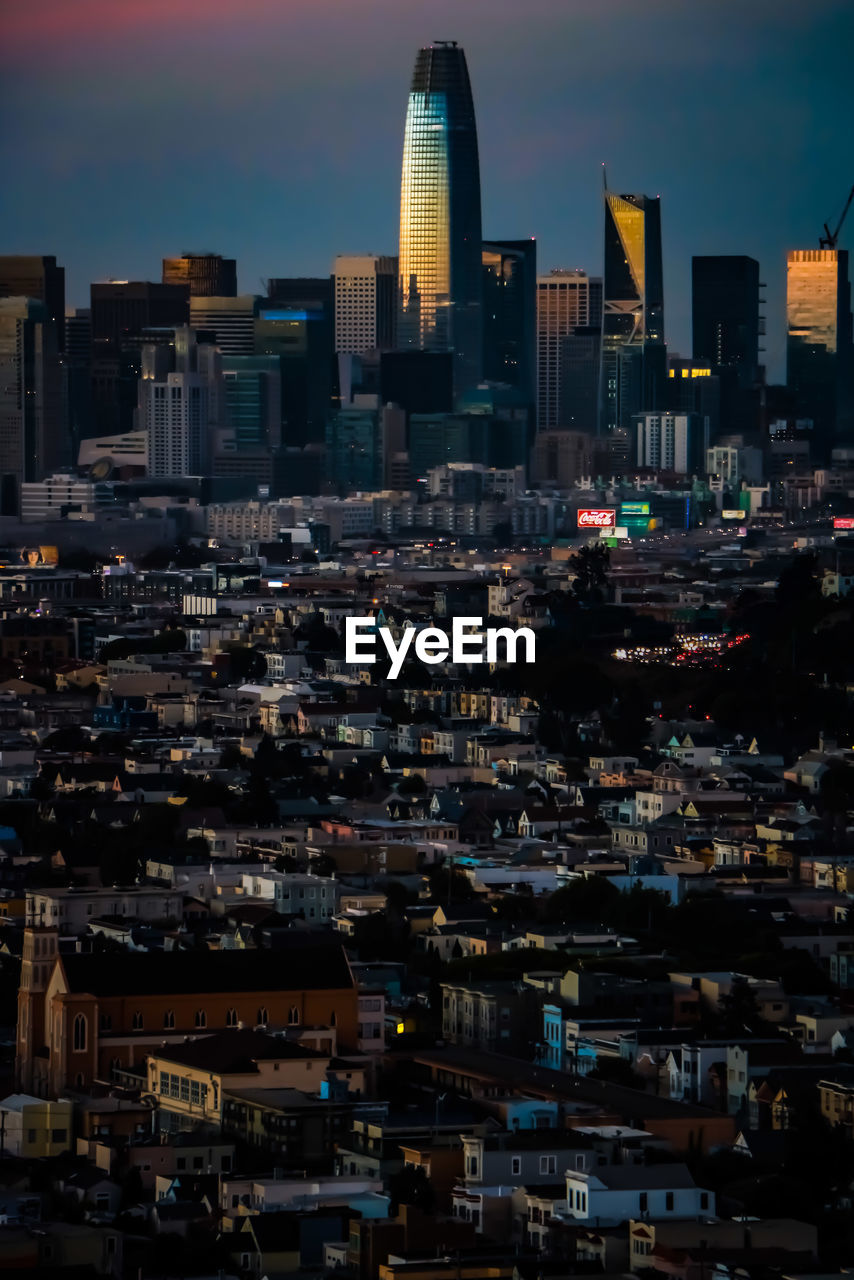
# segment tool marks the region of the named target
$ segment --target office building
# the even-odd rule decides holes
[[[121,434],[132,430],[136,403],[136,390],[141,368],[141,349],[145,342],[154,340],[150,330],[161,330],[171,342],[171,330],[189,323],[189,289],[187,285],[174,285],[141,281],[108,281],[91,284],[92,366],[92,415],[91,434]]]
[[[148,328],[173,328],[189,323],[189,286],[139,281],[108,281],[92,283],[91,288],[91,314],[93,347],[96,353],[101,346],[116,350]]]
[[[716,368],[730,368],[736,371],[739,386],[744,389],[754,386],[759,378],[759,340],[761,329],[759,264],[755,259],[745,256],[696,256],[692,258],[692,306],[693,356],[695,361],[705,362]]]
[[[699,415],[647,412],[634,415],[637,444],[636,460],[638,468],[689,476],[705,474],[709,439],[708,422]]]
[[[190,298],[189,309],[191,327],[198,332],[210,333],[224,356],[252,356],[255,349],[255,322],[260,306],[261,299],[254,295],[234,296],[207,296]]]
[[[722,377],[727,378],[730,370],[699,359],[686,359],[675,356],[668,360],[666,385],[662,397],[662,408],[678,414],[697,413],[709,420],[710,439],[714,442],[721,432],[722,412]],[[735,431],[735,426],[730,426],[729,435]],[[728,388],[734,384],[734,378],[732,383],[727,381]],[[715,372],[720,367],[721,373]]]
[[[787,383],[793,394],[796,419],[812,419],[816,458],[827,458],[833,445],[850,443],[854,429],[852,398],[852,322],[848,251],[835,249],[792,250],[787,257]]]
[[[327,424],[326,443],[327,478],[341,496],[358,491],[372,491],[381,489],[383,467],[380,412],[376,406],[356,406],[341,409],[331,416]]]
[[[530,455],[529,476],[531,485],[543,488],[571,489],[593,473],[593,453],[594,437],[589,431],[557,430],[547,429],[537,432]]]
[[[199,254],[186,254],[176,257],[162,259],[162,280],[164,284],[188,285],[190,297],[234,297],[237,293],[236,261],[211,253]]]
[[[567,425],[561,398],[562,391],[567,388],[563,378],[564,340],[578,329],[593,330],[600,342],[602,314],[602,279],[589,277],[581,270],[554,269],[548,274],[537,277],[536,320],[537,367],[537,425],[539,430]],[[595,419],[582,429],[595,430]],[[584,351],[588,351],[588,343],[584,343]]]
[[[0,515],[19,515],[22,485],[40,479],[71,461],[64,409],[63,378],[57,328],[45,302],[26,297],[0,298]]]
[[[763,373],[760,363],[760,337],[764,332],[764,319],[760,316],[761,287],[758,262],[749,256],[699,256],[692,259],[692,312],[694,361],[709,366],[719,385],[719,407],[711,426],[713,440],[719,432],[756,432],[759,423],[760,389]],[[667,408],[677,407],[668,401]]]
[[[489,241],[482,245],[482,268],[483,378],[488,382],[505,384],[519,390],[523,400],[533,408],[536,399],[535,382],[537,326],[536,267],[536,241],[531,238],[526,240]]]
[[[152,344],[143,346],[141,374],[138,387],[137,429],[147,431],[148,454],[147,459],[148,474],[152,477],[198,476],[207,473],[224,412],[221,359],[218,349],[211,343],[198,343],[193,331],[186,327],[175,331],[174,347]]]
[[[394,346],[397,299],[397,284],[398,266],[396,257],[371,255],[337,255],[333,269],[334,290],[335,348],[336,353],[359,355],[366,352],[391,350]]]
[[[338,405],[338,377],[334,346],[334,293],[332,276],[316,277],[271,278],[268,282],[268,300],[262,303],[256,326],[255,354],[278,354],[282,357],[283,445],[323,444],[327,417]]]
[[[583,431],[595,436],[597,430],[601,363],[601,320],[596,326],[579,326],[569,335],[559,341],[558,403],[560,420],[568,430]]]
[[[453,409],[453,359],[451,354],[446,352],[399,351],[382,354],[380,364],[380,395],[382,404],[395,403],[409,415],[416,413],[447,413]]]
[[[111,505],[114,500],[114,488],[111,483],[97,482],[90,479],[81,479],[71,472],[60,472],[33,483],[25,482],[21,487],[21,522],[40,522],[63,519],[71,511],[94,518],[98,508]]]
[[[65,269],[57,264],[55,256],[21,255],[0,255],[0,298],[13,297],[29,297],[45,304],[48,319],[56,326],[58,346],[60,353],[65,349],[64,327],[65,311]]]
[[[89,309],[67,308],[65,316],[65,362],[67,382],[68,425],[71,440],[72,456],[76,456],[76,451],[80,441],[91,433],[93,418],[92,395],[92,341],[91,314]]]
[[[504,461],[508,450],[498,447],[494,434],[496,422],[485,415],[475,414],[412,414],[409,424],[409,450],[412,482],[426,481],[430,469],[454,462],[479,463],[485,465],[512,466],[516,463]],[[496,452],[500,455],[498,460],[493,460]]]
[[[404,350],[453,351],[456,396],[480,382],[482,357],[481,216],[478,148],[474,109],[465,54],[456,42],[446,41],[418,50],[407,108],[403,154],[400,209],[398,346]]]
[[[281,362],[276,355],[222,355],[223,396],[229,441],[229,451],[243,452],[256,449],[275,448],[280,444],[281,420]]]
[[[659,198],[633,194],[619,195],[606,190],[604,197],[605,226],[602,353],[600,407],[600,433],[630,428],[634,413],[658,407],[662,383],[666,375],[665,362],[660,207]]]

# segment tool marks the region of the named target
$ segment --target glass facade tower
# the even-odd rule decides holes
[[[478,148],[473,102],[464,51],[454,42],[440,42],[418,51],[408,104],[403,155],[400,211],[398,344],[401,349],[454,352],[455,395],[459,397],[479,383],[482,375],[481,211]]]
[[[826,453],[835,444],[850,443],[852,427],[852,313],[847,251],[832,249],[790,251],[787,262],[787,382],[795,397],[796,414],[800,417],[812,419],[819,453]]]
[[[620,195],[605,191],[604,283],[600,415],[600,432],[629,428],[634,413],[658,407],[657,400],[666,372],[664,333],[660,198],[641,195]]]

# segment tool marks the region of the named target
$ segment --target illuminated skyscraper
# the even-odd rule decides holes
[[[790,251],[787,262],[787,382],[795,398],[796,416],[812,419],[818,453],[824,453],[836,443],[849,443],[852,427],[852,322],[847,251],[832,249]]]
[[[659,391],[665,376],[662,255],[659,198],[640,195],[618,195],[605,190],[605,230],[600,432],[630,427],[633,413],[656,408]]]
[[[418,51],[408,104],[402,166],[399,258],[400,281],[398,343],[401,349],[454,352],[455,394],[459,397],[482,380],[481,217],[478,148],[473,102],[464,51],[449,40]]]

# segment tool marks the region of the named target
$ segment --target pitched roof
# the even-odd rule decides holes
[[[342,946],[305,943],[295,937],[292,944],[271,952],[264,950],[213,952],[161,952],[110,954],[108,962],[99,954],[62,956],[62,961],[70,991],[86,993],[101,997],[161,994],[229,993],[269,991],[352,989],[355,983]]]
[[[188,1067],[200,1067],[225,1073],[248,1073],[257,1070],[257,1062],[264,1061],[323,1059],[327,1057],[304,1045],[251,1029],[234,1029],[153,1051],[153,1057]]]

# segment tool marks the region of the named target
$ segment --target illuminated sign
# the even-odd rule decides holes
[[[628,539],[629,535],[629,529],[625,526],[619,526],[611,528],[604,528],[600,530],[600,538],[610,538],[618,540],[624,539]]]
[[[841,530],[850,530],[854,529],[854,517],[835,517],[833,520],[833,528]]]
[[[56,568],[58,564],[58,550],[56,546],[44,545],[36,546],[32,545],[21,548],[19,557],[22,564],[28,568]]]
[[[612,528],[616,526],[616,509],[579,509],[577,513],[577,526],[582,529],[593,528]]]
[[[743,509],[723,509],[721,513],[722,519],[729,520],[737,520],[742,521],[745,519],[747,512]]]
[[[644,502],[640,501],[630,501],[621,503],[620,511],[622,516],[630,515],[643,516],[649,516],[650,512],[650,504],[648,501]]]

